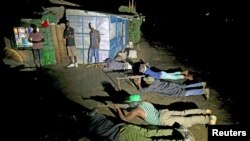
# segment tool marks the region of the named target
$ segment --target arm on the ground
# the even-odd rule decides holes
[[[114,106],[118,113],[121,119],[128,122],[136,117],[139,117],[140,113],[139,115],[140,110],[139,112],[140,109],[138,108],[135,109],[130,112],[126,115],[124,115],[119,106],[115,104]]]

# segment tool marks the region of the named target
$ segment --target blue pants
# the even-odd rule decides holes
[[[41,49],[32,49],[32,52],[34,60],[35,65],[38,66],[38,65],[42,66],[42,61],[41,57],[42,59],[41,54]]]
[[[194,89],[186,90],[185,96],[197,95],[201,95],[205,93],[204,89],[202,88],[196,89],[198,88]],[[203,83],[201,82],[197,83],[191,84],[190,85],[186,85],[185,89],[186,88],[192,88],[199,87],[203,87]]]
[[[181,74],[181,72],[168,73],[163,71],[161,71],[161,79],[168,79],[175,80],[184,79],[184,75]]]
[[[88,63],[91,64],[92,62],[92,58],[95,57],[95,63],[99,63],[99,48],[89,48],[89,56],[88,60],[89,58]]]

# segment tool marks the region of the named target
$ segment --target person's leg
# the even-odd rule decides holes
[[[71,64],[72,64],[76,63],[74,61],[74,56],[70,56]]]
[[[94,50],[96,49],[92,48],[89,48],[89,52],[88,63],[91,64],[92,63],[92,59],[94,55]]]
[[[130,140],[137,141],[141,140],[146,141],[153,141],[152,137],[161,137],[172,136],[174,130],[172,129],[153,129],[143,128],[139,126],[133,125],[125,125],[120,131],[120,136],[119,141],[126,141]],[[157,139],[157,141],[171,141],[171,139]]]
[[[74,62],[74,64],[76,68],[78,67],[77,58],[77,51],[76,46],[74,46],[72,47],[72,51]]]
[[[170,73],[167,74],[176,75],[181,75],[183,74],[179,71]]]
[[[98,63],[99,63],[99,49],[96,48],[95,51],[95,62]]]
[[[70,56],[73,56],[73,62],[76,63],[77,63],[77,50],[75,46],[73,46],[72,45],[71,50],[72,55]]]
[[[69,65],[66,67],[69,68],[76,66],[74,64],[74,58],[72,50],[72,47],[69,47],[68,45],[67,50],[70,61]]]
[[[207,111],[207,109],[187,109],[189,110],[177,111],[169,111],[169,112],[172,116],[177,115],[182,116],[194,114],[208,114]]]
[[[77,63],[77,56],[74,56],[74,62]]]
[[[179,123],[179,124],[184,126],[186,127],[190,127],[194,125],[201,124],[208,124],[210,120],[210,116],[208,115],[197,115],[193,116],[187,116],[189,117],[183,116],[172,116],[166,120],[162,124],[166,126],[167,124],[167,126],[171,126],[175,124],[175,123]]]
[[[203,87],[204,83],[205,82],[199,82],[197,83],[186,85],[185,89],[186,88],[190,88],[197,87]]]
[[[42,60],[42,58],[41,49],[37,49],[38,56],[40,67],[43,67]]]
[[[184,75],[181,75],[180,72],[170,73],[166,73],[168,72],[161,71],[161,79],[168,79],[175,80],[184,79]]]
[[[205,90],[201,88],[202,89],[196,89],[186,90],[185,96],[197,95],[201,95],[205,94]]]
[[[71,57],[70,53],[70,49],[67,45],[66,49],[67,47],[67,54],[69,58],[70,62],[69,64],[73,63],[71,62],[71,58],[70,55]]]
[[[32,52],[34,61],[35,67],[38,67],[38,55],[36,49],[32,49]]]
[[[69,57],[70,63],[71,64],[75,63],[74,62],[73,58],[72,49],[71,47],[67,47],[67,53]]]

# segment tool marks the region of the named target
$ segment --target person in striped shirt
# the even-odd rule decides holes
[[[100,113],[99,113],[97,109],[93,109],[93,110],[84,114],[85,123],[87,123],[87,133],[90,138],[90,140],[107,141],[195,141],[195,139],[192,133],[186,127],[178,125],[173,126],[175,127],[162,128],[158,127],[152,128],[152,126],[148,127],[146,126],[142,126],[126,123],[118,123],[114,122],[104,115]]]
[[[216,124],[217,117],[213,115],[211,115],[211,110],[209,109],[192,109],[181,111],[171,111],[167,109],[157,110],[152,103],[145,101],[142,100],[140,94],[131,94],[126,101],[130,106],[131,107],[135,107],[126,115],[124,115],[119,106],[115,104],[115,108],[117,111],[121,119],[128,122],[137,117],[141,118],[150,124],[154,125],[167,126],[172,126],[176,123],[178,123],[186,127],[190,127],[194,125],[201,124],[208,124],[212,125]]]

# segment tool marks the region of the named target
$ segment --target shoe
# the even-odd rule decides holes
[[[182,125],[177,129],[175,129],[181,133],[184,139],[184,141],[195,141],[195,139],[193,135],[187,128]]]
[[[76,66],[72,63],[68,65],[67,68],[70,68]]]
[[[98,110],[99,109],[95,108],[93,110],[87,113],[87,115],[91,117],[97,114]]]
[[[202,82],[203,88],[204,90],[206,87],[207,83],[206,82]]]
[[[210,117],[209,115],[209,119],[210,119],[208,124],[211,125],[215,125],[217,121],[217,117],[215,115],[211,115]]]
[[[205,113],[211,115],[212,111],[209,109],[204,110],[207,112]]]
[[[204,95],[207,101],[209,98],[209,90],[210,89],[206,88],[203,90],[205,91]]]
[[[78,63],[76,63],[74,64],[75,68],[78,68]]]

